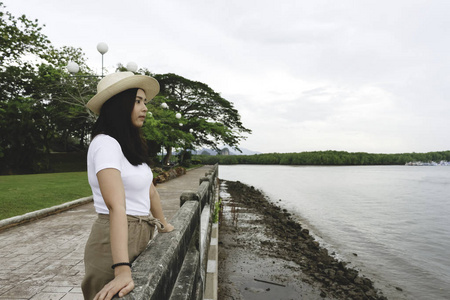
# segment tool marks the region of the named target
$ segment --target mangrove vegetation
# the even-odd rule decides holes
[[[422,153],[379,154],[360,152],[330,151],[321,151],[290,153],[273,153],[249,155],[197,155],[193,156],[193,160],[205,164],[213,164],[218,163],[223,165],[238,164],[284,165],[403,165],[409,162],[416,161],[429,162],[433,161],[437,162],[450,160],[450,151],[446,151]]]

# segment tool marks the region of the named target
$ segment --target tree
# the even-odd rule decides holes
[[[170,109],[164,107],[161,105],[169,100],[163,96],[158,96],[148,105],[149,109],[149,115],[143,129],[145,138],[151,141],[155,141],[154,146],[160,148],[162,147],[166,149],[166,155],[163,160],[163,164],[166,165],[169,163],[172,153],[172,149],[175,148],[190,149],[194,139],[191,133],[185,131],[183,127],[184,125],[177,117],[176,112]]]
[[[46,123],[47,119],[43,117],[44,111],[42,103],[36,102],[32,95],[34,90],[33,81],[36,77],[34,64],[24,59],[33,55],[39,56],[49,45],[47,37],[41,33],[42,28],[38,24],[38,20],[32,21],[23,15],[17,18],[5,10],[5,6],[0,2],[0,53],[0,111],[1,115],[0,122],[0,160],[3,171],[13,168],[37,170],[45,167],[46,162],[38,156],[45,150],[47,139]]]
[[[48,149],[49,140],[48,121],[43,103],[38,102],[32,97],[33,83],[35,76],[32,66],[28,64],[25,64],[20,67],[8,67],[6,72],[0,74],[2,84],[6,77],[12,77],[17,82],[22,82],[22,84],[12,85],[2,91],[12,95],[9,99],[2,99],[2,119],[0,129],[0,144],[4,155],[1,165],[4,170],[20,170],[20,172],[39,171],[48,168],[48,160],[45,159],[44,154]]]
[[[89,100],[96,92],[96,86],[99,80],[98,76],[93,75],[92,70],[87,66],[85,55],[80,48],[64,47],[57,49],[51,47],[44,53],[45,61],[39,65],[39,78],[42,85],[41,90],[45,92],[44,98],[48,103],[48,110],[58,133],[59,147],[63,146],[63,151],[69,151],[67,147],[69,140],[77,140],[79,148],[83,149],[86,144],[90,129],[96,119],[96,115],[87,108],[86,104]],[[75,76],[69,75],[65,68],[70,60],[76,63],[80,66],[80,70]]]
[[[38,24],[38,20],[31,21],[23,15],[18,18],[3,10],[6,8],[0,2],[0,29],[2,33],[0,37],[0,114],[0,172],[6,173],[17,172],[23,173],[48,171],[50,167],[49,155],[51,148],[58,144],[64,145],[60,149],[67,150],[68,140],[79,139],[79,144],[83,147],[87,133],[86,129],[93,119],[83,104],[96,92],[92,80],[72,80],[64,67],[69,59],[78,61],[88,73],[89,69],[85,65],[84,55],[80,49],[65,47],[58,49],[53,48],[45,35],[41,33],[42,28]]]
[[[240,115],[231,102],[225,99],[204,83],[190,80],[175,74],[158,74],[154,75],[161,87],[160,96],[156,97],[149,105],[155,121],[147,126],[153,127],[153,134],[148,129],[148,138],[159,140],[166,149],[168,154],[172,152],[172,148],[192,149],[196,147],[208,146],[219,152],[219,144],[226,144],[239,151],[238,145],[240,141],[246,138],[243,134],[248,134],[252,131],[244,127],[240,119]],[[160,106],[165,102],[169,109],[165,110]],[[175,119],[177,112],[181,115],[180,119]],[[158,136],[157,131],[162,132],[164,136]]]
[[[33,21],[28,19],[25,15],[19,17],[15,17],[10,13],[6,11],[2,1],[0,3],[0,29],[2,34],[0,36],[0,65],[2,68],[5,66],[15,62],[21,61],[25,54],[34,54],[38,55],[43,50],[45,50],[50,43],[47,37],[41,33],[42,28],[38,23],[37,19]]]

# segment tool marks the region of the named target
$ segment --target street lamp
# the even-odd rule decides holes
[[[100,42],[97,46],[97,50],[101,53],[102,57],[102,73],[101,77],[103,78],[104,77],[103,73],[104,69],[103,64],[103,58],[104,54],[108,51],[108,45],[106,43],[102,42]]]
[[[104,77],[104,62],[103,55],[108,52],[108,48],[109,49],[107,44],[103,42],[100,42],[97,46],[98,53],[99,52],[102,56],[102,71],[101,76],[95,75],[79,76],[82,77]],[[73,75],[75,75],[79,70],[80,69],[77,63],[70,61],[66,67],[69,72]],[[138,67],[136,63],[134,62],[129,62],[126,67],[128,71],[135,72],[137,71]]]
[[[108,50],[108,46],[106,43],[102,42],[101,42],[97,45],[97,49],[102,56],[102,72],[101,77],[105,77],[104,76],[104,72],[103,74],[104,68],[104,61],[103,56]],[[68,71],[73,75],[75,75],[79,70],[80,69],[77,63],[76,63],[72,61],[70,62],[69,62],[67,66],[66,65]],[[99,77],[101,76],[86,76],[89,77]]]

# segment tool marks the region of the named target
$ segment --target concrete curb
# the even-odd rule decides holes
[[[209,247],[207,267],[206,278],[206,286],[203,300],[217,300],[218,294],[218,223],[214,223],[212,226],[211,235],[210,247]]]
[[[8,228],[12,227],[29,222],[51,215],[59,213],[70,209],[74,207],[82,205],[92,201],[92,196],[82,198],[78,199],[55,206],[27,213],[23,215],[17,216],[2,220],[0,220],[0,231],[4,230]]]

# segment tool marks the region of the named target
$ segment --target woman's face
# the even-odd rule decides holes
[[[146,117],[148,109],[147,110],[146,104],[147,102],[145,93],[142,89],[138,89],[136,96],[136,99],[134,107],[131,114],[131,121],[134,126],[139,128],[142,127]]]

